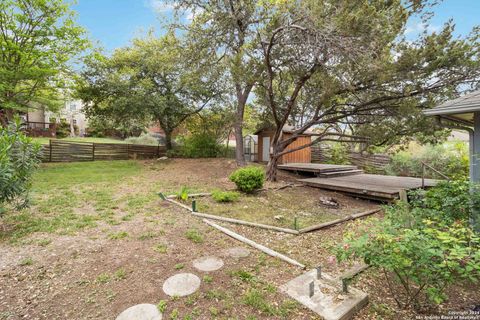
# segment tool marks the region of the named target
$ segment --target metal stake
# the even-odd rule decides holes
[[[192,210],[193,212],[197,212],[196,200],[192,200]]]
[[[342,289],[343,293],[348,293],[348,280],[346,279],[342,279]]]
[[[314,293],[314,281],[312,281],[309,285],[309,296],[310,298],[313,297]]]

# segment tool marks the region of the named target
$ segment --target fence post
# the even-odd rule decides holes
[[[92,146],[92,161],[95,161],[95,144],[93,141]]]
[[[49,162],[52,162],[52,139],[49,139]]]

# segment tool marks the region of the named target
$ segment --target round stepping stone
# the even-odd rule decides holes
[[[249,256],[250,252],[249,250],[243,247],[236,247],[232,248],[225,250],[225,254],[228,256],[235,258],[244,258],[248,256]]]
[[[172,296],[178,296],[180,297],[189,295],[193,293],[199,289],[201,283],[200,278],[193,274],[189,273],[181,273],[171,277],[167,279],[163,285],[163,290],[167,295]]]
[[[206,257],[202,257],[197,259],[193,261],[193,266],[200,271],[207,272],[215,271],[223,267],[224,263],[223,260],[217,257],[213,256],[208,256]]]
[[[162,320],[162,315],[156,306],[152,304],[139,304],[129,308],[125,310],[119,315],[117,316],[116,320]]]

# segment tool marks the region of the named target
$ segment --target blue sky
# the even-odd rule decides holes
[[[109,53],[116,48],[128,45],[130,40],[137,35],[144,33],[153,27],[158,31],[162,29],[159,17],[171,17],[171,9],[160,0],[77,0],[78,2],[74,7],[78,14],[78,23],[89,31],[91,40],[98,41]],[[435,15],[431,22],[430,30],[438,30],[448,19],[453,19],[457,26],[456,30],[457,34],[465,35],[476,25],[480,25],[480,0],[445,0],[435,8]],[[406,36],[411,36],[421,31],[424,26],[417,21],[412,21],[409,25]]]

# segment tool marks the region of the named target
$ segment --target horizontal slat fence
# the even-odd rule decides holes
[[[84,161],[107,160],[119,160],[156,158],[166,155],[166,150],[164,146],[139,145],[133,144],[94,143],[82,142],[70,142],[58,140],[50,140],[49,144],[42,147],[42,162],[69,162]]]
[[[354,152],[348,152],[347,156],[348,160],[351,164],[355,165],[367,172],[376,173],[384,173],[386,166],[391,162],[391,157],[387,155],[381,154],[373,154]],[[328,157],[331,153],[330,147],[323,145],[314,145],[312,148],[312,163],[322,163],[329,162],[331,159]]]

